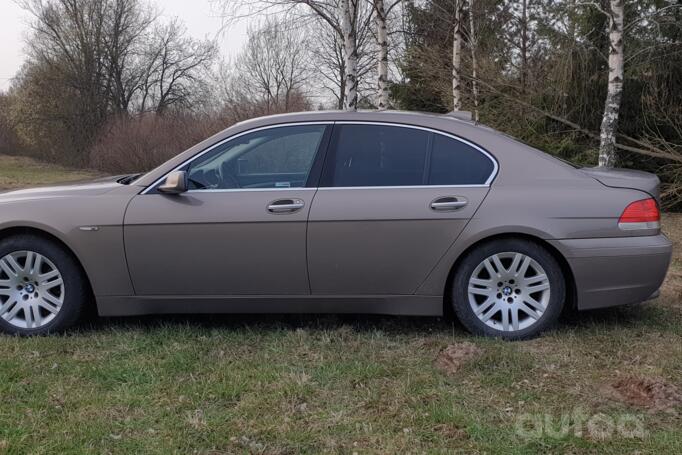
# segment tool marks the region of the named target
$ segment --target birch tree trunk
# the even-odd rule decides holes
[[[610,0],[609,19],[609,64],[608,87],[604,113],[601,126],[600,139],[599,166],[610,167],[615,166],[616,136],[623,90],[624,70],[624,48],[623,37],[624,15],[624,0]]]
[[[479,115],[479,95],[477,75],[478,73],[477,50],[477,40],[474,17],[474,0],[469,0],[469,42],[471,51],[472,67],[472,91],[474,107],[474,121],[478,122],[480,118]]]
[[[355,22],[357,15],[357,0],[341,0],[340,4],[341,8],[341,31],[343,36],[344,54],[345,76],[344,110],[353,111],[357,110],[357,82],[358,84],[357,69],[358,60],[357,45],[356,26]]]
[[[521,50],[520,48],[521,56],[521,89],[522,93],[526,93],[528,70],[528,40],[529,42],[528,33],[528,0],[522,0],[521,35]]]
[[[461,79],[461,70],[462,34],[462,16],[464,0],[456,0],[455,13],[454,36],[453,43],[452,66],[452,81],[453,103],[453,110],[457,111],[461,110],[462,106]]]
[[[378,53],[377,72],[378,76],[377,95],[377,105],[379,110],[385,110],[388,108],[389,100],[388,75],[388,48],[387,15],[384,0],[374,0],[377,42],[378,48]]]
[[[414,24],[410,17],[415,8],[415,0],[399,0],[403,3],[402,14],[402,25],[404,44],[405,47],[409,47],[412,42],[414,35]]]

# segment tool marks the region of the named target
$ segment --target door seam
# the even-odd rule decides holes
[[[489,187],[487,192],[470,218],[466,222],[462,229],[437,261],[421,283],[417,287],[414,291],[412,295],[421,295],[418,294],[420,290],[423,286],[429,279],[448,254],[453,247],[461,237],[484,203],[488,196],[490,192],[491,188]],[[458,259],[456,257],[455,261]]]
[[[127,214],[128,210],[134,199],[140,196],[140,194],[137,194],[128,201],[124,210],[121,228],[122,228],[121,232],[123,245],[123,249],[124,259],[133,295],[137,296],[137,292],[135,288],[135,284],[131,274],[131,270],[128,258],[128,251],[127,253],[128,246],[126,240],[126,222]]]
[[[310,276],[309,261],[309,251],[308,247],[309,241],[308,237],[309,231],[310,219],[314,204],[319,188],[317,188],[311,199],[310,206],[307,214],[305,232],[305,265],[306,275],[308,283],[308,287],[309,295],[312,295],[312,285]]]

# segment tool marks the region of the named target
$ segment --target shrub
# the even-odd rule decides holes
[[[217,116],[213,117],[206,115],[178,114],[159,115],[151,113],[135,117],[124,115],[113,118],[105,126],[92,147],[90,153],[90,167],[113,174],[141,172],[150,170],[172,157],[214,134],[229,126],[229,122]]]
[[[11,100],[9,96],[4,94],[0,93],[0,154],[12,155],[21,154],[25,151],[19,139],[15,126],[11,120],[9,113]]]

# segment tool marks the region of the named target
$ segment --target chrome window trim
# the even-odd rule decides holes
[[[319,189],[315,187],[274,187],[272,188],[237,188],[215,189],[194,189],[186,191],[186,193],[210,193],[233,192],[253,192],[284,191],[315,191]]]
[[[442,135],[465,144],[477,150],[489,159],[493,164],[493,171],[484,184],[458,185],[421,185],[399,186],[368,186],[346,187],[328,187],[312,188],[308,187],[280,188],[248,188],[188,190],[187,193],[205,193],[275,191],[289,191],[296,190],[300,191],[311,190],[342,190],[355,189],[359,190],[378,189],[409,189],[432,188],[488,188],[499,172],[499,165],[497,161],[489,152],[472,142],[449,133],[432,128],[400,123],[363,121],[315,121],[311,122],[297,122],[269,125],[247,130],[229,137],[213,145],[189,158],[173,169],[169,171],[139,194],[147,194],[164,181],[167,175],[182,168],[190,162],[217,148],[232,140],[247,134],[269,129],[296,126],[319,125],[372,125],[398,127],[420,130]]]
[[[443,189],[452,188],[487,188],[490,186],[486,184],[473,184],[471,185],[416,185],[394,186],[367,186],[345,187],[320,187],[319,191],[340,190],[351,190],[388,189],[394,190],[397,189],[418,189],[439,188]]]
[[[388,190],[405,189],[426,189],[433,188],[437,189],[460,188],[488,188],[488,185],[478,184],[480,185],[426,185],[404,186],[368,186],[346,187],[300,187],[260,188],[243,188],[221,189],[194,189],[186,191],[186,193],[211,193],[234,192],[257,192],[280,191],[319,191],[342,190],[361,190],[384,189]]]
[[[253,133],[264,130],[285,127],[315,125],[333,125],[334,121],[316,121],[312,122],[296,122],[270,125],[247,130],[224,139],[187,159],[173,169],[169,171],[140,193],[142,195],[147,194],[154,189],[165,180],[168,174],[179,170],[190,162],[202,156],[232,140],[236,139],[247,134]],[[187,192],[228,191],[253,191],[262,189],[252,189],[237,188],[233,189],[203,190],[190,190]],[[284,190],[301,189],[306,187],[301,187],[297,188],[269,188],[266,190]]]

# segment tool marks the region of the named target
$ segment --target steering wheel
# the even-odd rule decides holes
[[[226,188],[234,188],[236,189],[241,188],[239,181],[232,174],[226,173],[227,174],[222,174],[222,179],[223,187]]]
[[[230,171],[229,168],[230,167],[229,162],[224,162],[220,167],[219,171],[216,170],[222,184],[221,188],[231,189],[235,188],[241,188],[240,182],[236,178]]]
[[[193,184],[196,188],[197,189],[207,189],[207,186],[203,183],[197,180],[188,177],[188,181]]]

